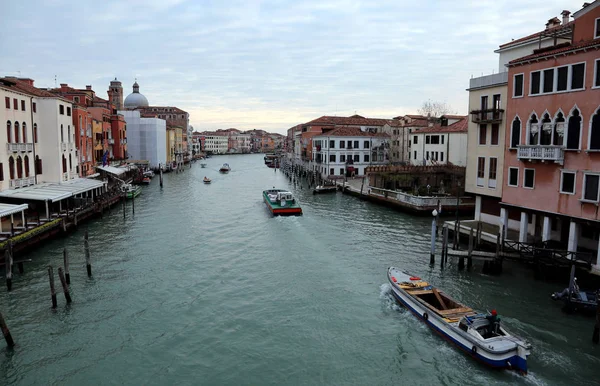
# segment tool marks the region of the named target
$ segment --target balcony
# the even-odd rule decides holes
[[[9,153],[16,152],[32,152],[33,150],[33,143],[7,143],[7,150]]]
[[[69,178],[68,173],[62,173],[62,181],[68,181]]]
[[[71,151],[75,150],[75,144],[73,142],[69,142],[71,143],[68,143],[68,150]]]
[[[114,138],[109,138],[108,140],[108,144],[113,145],[114,143]]]
[[[547,161],[551,161],[562,165],[564,161],[564,146],[546,145],[518,145],[517,158],[522,161],[532,161],[536,160]]]
[[[36,184],[35,183],[35,177],[26,177],[24,178],[14,179],[10,180],[9,186],[11,189],[16,188],[24,187],[32,185]]]
[[[61,147],[62,151],[67,151],[68,145],[67,143],[61,143]]]
[[[488,109],[484,110],[477,110],[471,111],[472,123],[480,123],[484,124],[491,123],[501,123],[503,119],[504,109]]]

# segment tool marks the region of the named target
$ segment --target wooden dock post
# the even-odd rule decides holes
[[[446,223],[443,228],[443,250],[444,262],[447,263],[448,259],[448,227]]]
[[[67,304],[71,303],[72,300],[69,292],[69,288],[64,276],[64,272],[62,267],[59,267],[58,271],[59,279],[60,279],[63,290]]]
[[[597,300],[600,299],[600,290],[598,290],[596,294],[597,304],[596,317],[595,328],[594,326],[592,341],[597,344],[600,342],[600,301]]]
[[[458,235],[459,230],[458,225],[458,221],[455,221],[454,225],[453,240],[453,249],[458,249],[459,233]]]
[[[0,313],[0,328],[2,331],[3,335],[8,347],[10,348],[14,347],[14,341],[3,317],[2,313]]]
[[[474,240],[473,229],[471,226],[469,233],[469,247],[468,251],[467,268],[468,269],[470,270],[472,267],[472,257]]]
[[[56,308],[57,306],[57,301],[55,287],[54,281],[53,268],[50,266],[47,267],[48,271],[50,287],[51,292],[52,308]]]
[[[89,247],[88,236],[88,232],[86,229],[84,237],[84,245],[85,255],[86,265],[88,277],[92,277],[91,262]]]
[[[13,263],[12,248],[12,240],[8,240],[8,248],[6,249],[5,256],[5,262],[6,282],[7,290],[9,293],[12,289],[12,267]]]
[[[123,207],[123,217],[125,220],[126,216],[126,194],[124,191],[122,195]]]
[[[134,216],[135,212],[135,194],[132,194],[132,213]]]
[[[430,261],[430,265],[434,265],[435,263],[435,252],[436,232],[436,220],[437,210],[434,210],[432,214],[433,214],[432,224],[431,235],[431,244]]]
[[[159,170],[160,184],[161,189],[163,186],[163,171],[161,165],[159,165]]]
[[[482,221],[478,221],[477,224],[477,230],[476,235],[477,235],[476,239],[476,243],[477,247],[479,247],[481,243],[482,224],[481,222]]]
[[[66,248],[64,248],[63,251],[64,268],[66,283],[70,285],[70,278],[69,263],[68,252]]]

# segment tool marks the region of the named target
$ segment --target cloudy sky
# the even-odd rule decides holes
[[[428,99],[446,102],[458,113],[467,114],[467,88],[469,77],[498,72],[498,60],[494,50],[502,43],[543,29],[547,20],[566,9],[573,12],[581,7],[583,0],[432,1],[380,0],[128,0],[109,1],[24,0],[20,1],[0,1],[0,74],[34,78],[38,87],[53,87],[55,82],[83,88],[90,83],[100,96],[106,98],[109,81],[116,77],[123,82],[126,96],[137,76],[141,91],[153,105],[177,106],[189,112],[195,130],[226,128],[260,128],[283,133],[287,128],[323,115],[359,115],[384,118],[413,113]]]

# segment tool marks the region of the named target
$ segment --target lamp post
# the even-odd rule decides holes
[[[432,219],[431,240],[430,264],[430,265],[434,265],[435,261],[435,242],[436,236],[437,220],[438,212],[435,208],[432,212],[433,219]]]

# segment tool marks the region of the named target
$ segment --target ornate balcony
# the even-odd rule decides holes
[[[519,160],[524,161],[528,161],[530,162],[536,160],[545,161],[549,161],[557,163],[562,165],[564,161],[564,146],[546,145],[518,145],[518,151],[517,156]]]
[[[14,179],[10,180],[9,186],[12,190],[12,188],[17,188],[29,186],[35,184],[35,177],[24,177],[26,178],[22,178]]]
[[[33,150],[33,143],[7,143],[7,150],[9,153],[18,152],[32,152]]]
[[[488,123],[501,123],[503,118],[504,110],[502,109],[486,109],[484,110],[477,110],[471,111],[472,122],[475,123],[487,124]]]

